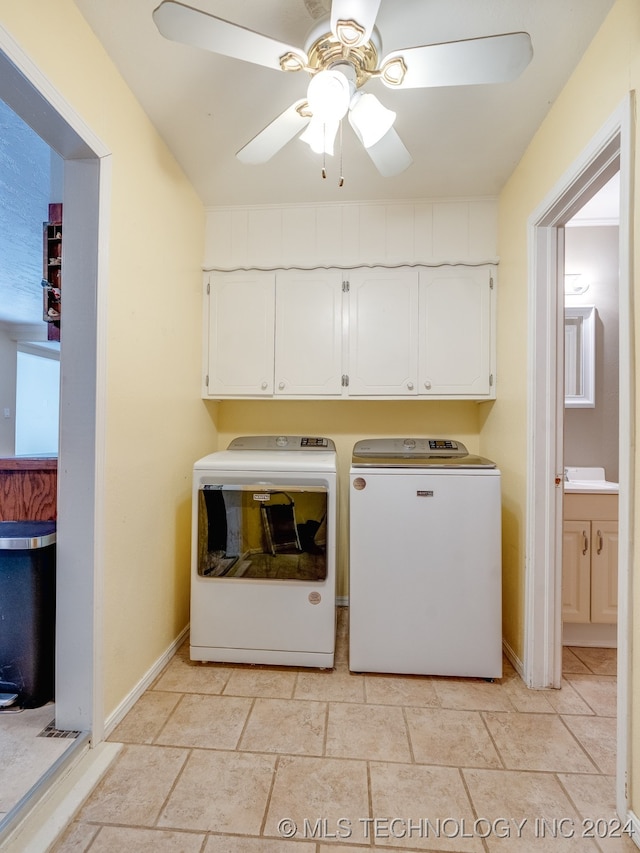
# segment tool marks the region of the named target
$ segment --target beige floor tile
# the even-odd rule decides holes
[[[185,694],[156,739],[157,744],[214,749],[233,749],[237,746],[253,701],[247,698],[209,695]]]
[[[543,773],[465,769],[463,772],[476,813],[482,821],[478,828],[485,827],[482,831],[487,833],[486,843],[489,851],[516,850],[525,852],[556,853],[556,851],[597,851],[597,847],[590,841],[581,838],[580,818],[554,775]],[[551,838],[547,826],[552,827],[554,819],[566,837]]]
[[[344,703],[329,703],[326,745],[326,755],[336,757],[370,759],[411,762],[411,756],[404,716],[401,708],[389,706],[360,705]]]
[[[518,675],[503,682],[503,690],[515,710],[522,713],[555,713],[554,707],[549,700],[547,695],[547,691],[535,690],[529,689]]]
[[[205,664],[191,661],[187,658],[175,656],[153,685],[153,690],[169,691],[184,693],[221,694],[231,673],[230,668],[213,664]]]
[[[314,827],[317,821],[326,821],[327,832],[335,832],[340,820],[350,821],[351,826],[358,826],[361,819],[370,817],[369,810],[366,762],[353,760],[287,756],[279,760],[264,833],[268,836],[281,837],[280,822],[285,819],[293,820],[297,828],[295,839],[308,840],[310,832],[305,832],[305,826]]]
[[[80,810],[78,817],[81,821],[135,825],[140,827],[154,825],[164,802],[184,764],[188,754],[188,750],[141,745],[125,745],[113,764]]]
[[[426,707],[439,707],[439,700],[434,688],[433,681],[428,678],[419,676],[365,675],[365,694],[367,703],[382,705],[396,705]]]
[[[275,757],[245,753],[193,750],[177,783],[157,822],[158,827],[166,827],[248,835],[259,835],[274,773]]]
[[[458,711],[447,709],[431,709],[407,708],[405,712],[409,730],[409,735],[415,761],[422,764],[432,764],[453,766],[502,768],[502,765],[480,713],[472,711]]]
[[[364,690],[365,676],[358,674],[352,674],[347,671],[307,671],[299,672],[294,695],[296,699],[307,699],[311,700],[360,703],[364,702]]]
[[[586,673],[590,672],[589,668],[576,654],[576,649],[572,647],[563,646],[562,651],[562,669],[563,675],[571,673]]]
[[[617,649],[601,648],[572,647],[571,651],[593,674],[615,676],[617,675]]]
[[[567,679],[597,716],[616,716],[617,695],[617,683],[616,678],[593,675],[576,674],[567,676]]]
[[[129,712],[111,734],[109,740],[114,742],[148,744],[153,742],[166,722],[168,717],[180,700],[180,694],[154,690],[144,693]]]
[[[563,716],[564,722],[579,741],[598,767],[600,772],[606,775],[615,775],[616,769],[616,726],[617,722],[615,718],[601,717]]]
[[[323,755],[327,710],[326,703],[297,700],[286,700],[257,698],[252,709],[239,745],[239,749],[257,752],[276,752],[286,754]]]
[[[597,772],[597,770],[563,724],[559,717],[546,714],[512,714],[491,712],[483,714],[499,753],[506,767],[515,770],[530,770],[558,772]]]
[[[258,697],[283,698],[287,699],[293,696],[297,674],[295,670],[283,670],[267,668],[256,668],[252,667],[233,669],[223,692],[227,695]]]
[[[89,847],[100,828],[99,826],[77,822],[74,822],[68,826],[51,849],[51,853],[84,853]]]
[[[396,825],[371,825],[369,837],[361,839],[364,844],[374,836],[375,844],[380,846],[407,847],[411,849],[479,853],[484,849],[480,837],[463,837],[465,831],[462,827],[473,825],[474,816],[459,770],[454,768],[371,762],[370,767],[372,809],[374,817],[381,819],[397,820]],[[424,818],[429,818],[430,825],[425,824]]]
[[[634,831],[631,825],[621,821],[616,815],[615,802],[615,777],[572,774],[559,776],[559,780],[576,806],[583,821],[581,828],[584,832],[595,836],[600,847],[604,853],[630,853],[638,849],[634,844],[629,833]]]
[[[101,829],[91,847],[91,853],[114,853],[114,851],[126,851],[138,853],[200,853],[205,837],[203,833],[181,832],[153,829],[148,829],[106,826]]]
[[[503,684],[498,682],[492,683],[467,679],[434,679],[433,682],[441,707],[458,710],[515,711]]]
[[[315,842],[286,841],[282,839],[277,840],[264,838],[239,837],[212,835],[208,837],[203,853],[280,853],[284,851],[288,853],[315,853],[316,847]],[[331,849],[335,852],[335,846]],[[341,852],[345,853],[341,846]]]
[[[562,681],[561,689],[550,689],[543,691],[545,696],[554,709],[557,714],[575,714],[587,716],[594,713],[590,707],[575,690],[570,681],[565,678]]]

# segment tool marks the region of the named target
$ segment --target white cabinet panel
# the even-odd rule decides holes
[[[312,272],[282,271],[277,273],[276,282],[275,384],[274,388],[277,395],[340,395],[342,378],[342,274],[338,271],[319,270]]]
[[[418,284],[417,271],[410,269],[391,269],[356,270],[350,274],[349,307],[349,396],[385,395],[400,396],[413,396],[417,395]]]
[[[593,520],[592,525],[591,603],[591,622],[598,623],[617,623],[618,579],[618,523],[613,521]]]
[[[420,271],[420,364],[419,393],[436,396],[441,395],[468,396],[474,398],[492,395],[491,346],[491,270],[485,267],[476,268],[456,266],[438,268]]]
[[[563,621],[568,622],[585,623],[590,621],[590,603],[591,599],[590,586],[591,565],[590,544],[590,521],[569,520],[564,522],[563,529],[562,572],[562,611]]]
[[[270,396],[273,392],[275,275],[271,273],[252,272],[238,273],[211,274],[209,281],[209,331],[207,368],[208,380],[208,395]]]

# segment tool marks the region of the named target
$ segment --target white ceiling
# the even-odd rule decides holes
[[[243,165],[234,153],[295,100],[305,96],[308,78],[304,72],[284,73],[166,40],[156,29],[151,13],[161,0],[74,0],[207,205],[218,205],[497,195],[518,162],[533,135],[608,12],[614,0],[382,0],[377,21],[383,44],[382,55],[399,48],[526,30],[532,36],[534,59],[516,81],[504,84],[391,91],[375,80],[366,85],[389,107],[397,111],[396,128],[413,157],[413,165],[398,177],[382,178],[345,122],[342,189],[338,187],[339,158],[328,158],[328,179],[322,181],[320,157],[295,138],[266,165]],[[188,0],[190,5],[301,48],[315,18],[328,10],[330,0]]]

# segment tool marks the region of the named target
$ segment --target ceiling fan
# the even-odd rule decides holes
[[[304,50],[173,0],[164,0],[153,12],[154,21],[162,36],[172,40],[266,67],[287,72],[305,72],[311,76],[306,96],[296,101],[240,149],[235,156],[244,163],[265,163],[298,134],[315,151],[331,155],[338,130],[345,115],[378,171],[385,177],[397,175],[411,164],[412,158],[393,126],[396,114],[385,108],[375,95],[362,90],[372,78],[393,89],[450,86],[507,82],[515,79],[530,62],[533,52],[529,33],[517,32],[400,49],[381,57],[382,43],[375,24],[381,0],[331,0],[331,16],[322,20],[310,31]]]

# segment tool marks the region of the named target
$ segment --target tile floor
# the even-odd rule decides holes
[[[615,735],[615,650],[566,649],[565,680],[561,691],[529,691],[507,662],[503,679],[494,683],[468,679],[349,674],[347,662],[347,618],[340,609],[336,670],[328,672],[278,668],[190,663],[186,644],[109,738],[126,745],[54,847],[55,853],[125,851],[216,853],[353,853],[366,849],[471,853],[510,849],[526,851],[638,851],[628,837],[616,837],[614,810]]]

